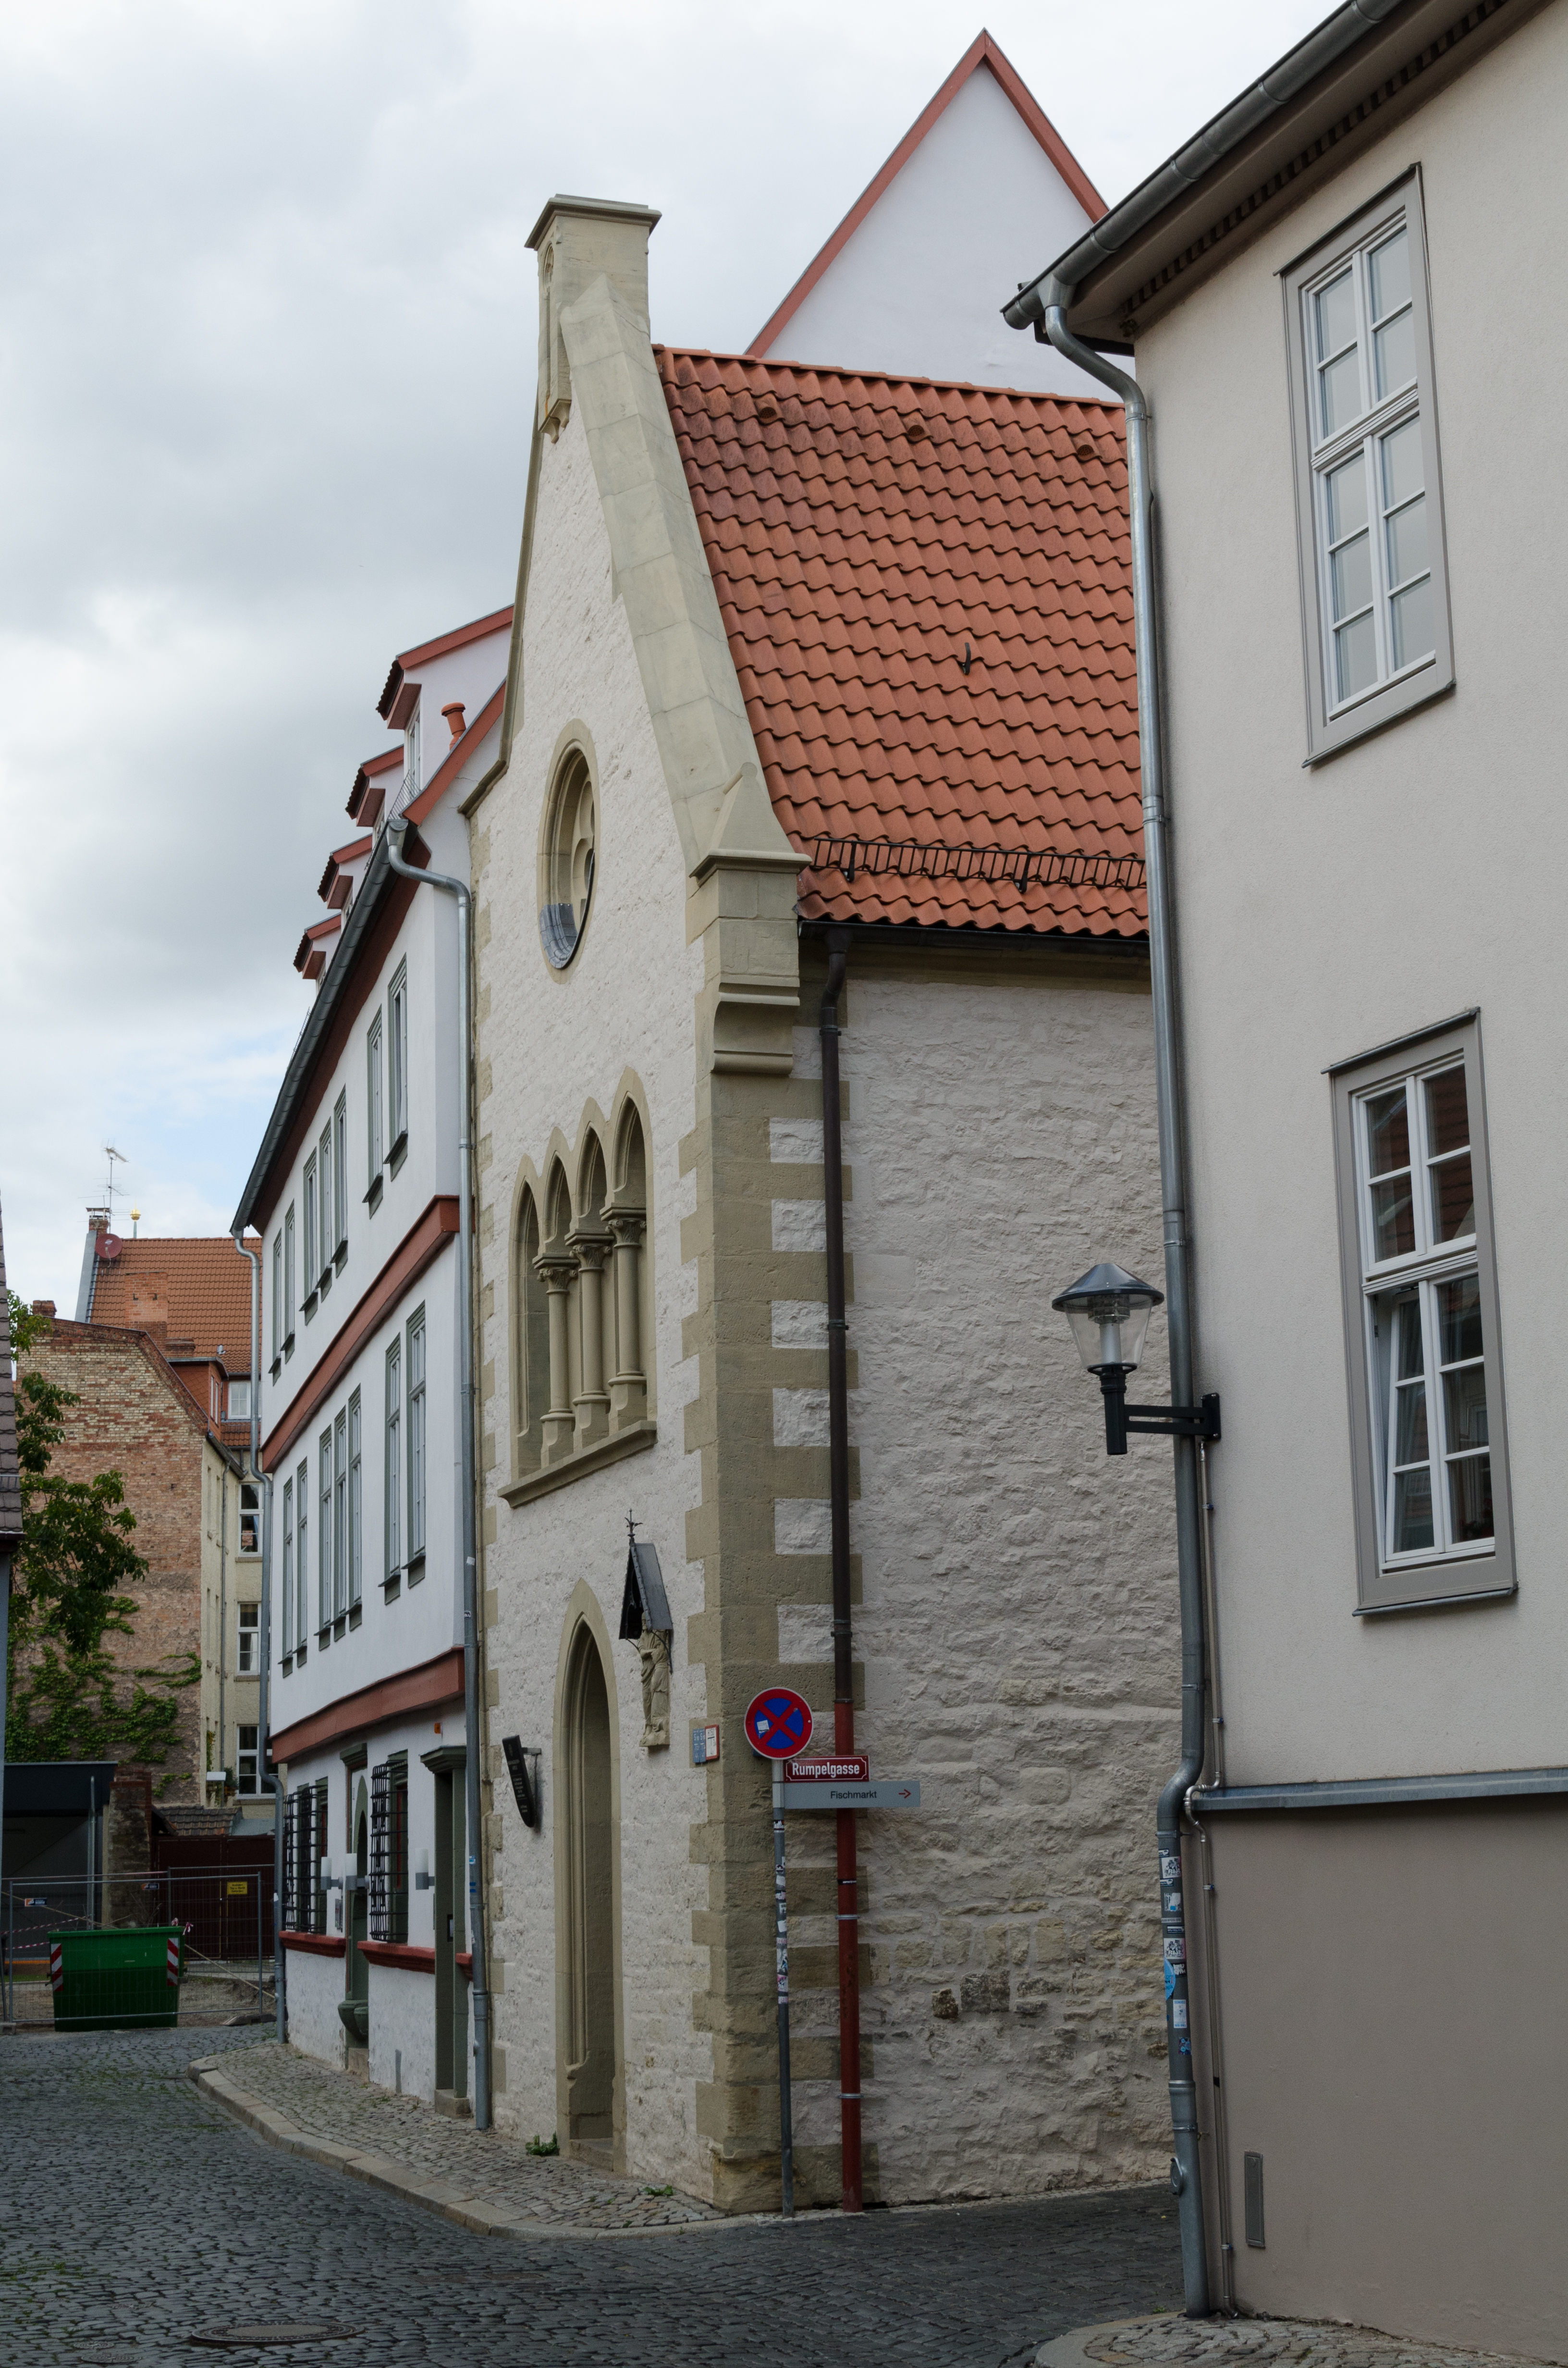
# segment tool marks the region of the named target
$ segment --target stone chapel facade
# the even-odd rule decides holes
[[[1121,429],[1114,404],[659,349],[649,342],[645,209],[558,198],[539,223],[541,366],[500,759],[467,802],[475,902],[486,1849],[498,2123],[739,2211],[778,2201],[768,1782],[740,1732],[744,1702],[777,1678],[804,1691],[831,1736],[823,1138],[818,1017],[830,927],[848,946],[842,1041],[858,1737],[877,1773],[921,1778],[921,1811],[860,1819],[863,2098],[869,2198],[1014,2194],[1155,2175],[1167,2143],[1152,1804],[1176,1756],[1179,1693],[1164,1451],[1108,1466],[1096,1445],[1100,1411],[1050,1297],[1100,1254],[1157,1272],[1160,1249]],[[827,2203],[839,2192],[836,1952],[831,1820],[790,1821],[797,2194]],[[657,1555],[670,1610],[666,1642],[619,1640],[629,1516]],[[719,1759],[695,1765],[691,1728],[720,1728]]]

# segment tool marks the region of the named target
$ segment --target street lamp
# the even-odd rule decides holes
[[[1193,1437],[1213,1441],[1220,1438],[1220,1400],[1217,1395],[1206,1395],[1198,1408],[1128,1406],[1125,1378],[1140,1365],[1150,1317],[1165,1294],[1113,1263],[1101,1261],[1051,1302],[1052,1307],[1066,1315],[1085,1369],[1097,1375],[1103,1395],[1108,1454],[1126,1454],[1129,1433]]]

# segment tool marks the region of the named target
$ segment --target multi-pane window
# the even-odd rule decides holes
[[[309,1532],[310,1483],[309,1463],[306,1460],[298,1466],[295,1493],[298,1531],[296,1569],[296,1644],[301,1648],[306,1645],[309,1628],[309,1585],[310,1581]]]
[[[401,966],[392,984],[388,1005],[389,1021],[388,1072],[391,1147],[394,1152],[407,1133],[407,1021],[408,990],[406,964]]]
[[[294,1336],[297,1302],[296,1271],[295,1213],[291,1203],[285,1215],[283,1239],[284,1343],[286,1349],[291,1343]]]
[[[1471,1145],[1463,1062],[1359,1098],[1366,1185],[1367,1285],[1377,1406],[1381,1414],[1384,1559],[1492,1547],[1494,1522],[1479,1284],[1474,1262],[1475,1225]]]
[[[423,1310],[410,1323],[407,1333],[408,1500],[407,1554],[411,1563],[426,1553],[426,1331]]]
[[[319,1267],[317,1162],[314,1154],[305,1163],[302,1183],[303,1269],[305,1294],[308,1299],[316,1290]]]
[[[319,1504],[318,1538],[318,1626],[323,1631],[329,1631],[334,1613],[333,1596],[333,1526],[332,1431],[330,1428],[319,1434],[318,1450]]]
[[[251,1410],[250,1392],[252,1387],[249,1379],[236,1379],[229,1381],[227,1398],[227,1418],[231,1420],[248,1419]]]
[[[1405,1056],[1381,1059],[1344,1079],[1341,1137],[1346,1169],[1347,1292],[1353,1287],[1361,1372],[1352,1372],[1369,1488],[1362,1557],[1362,1609],[1513,1586],[1512,1573],[1496,1567],[1511,1552],[1501,1445],[1495,1289],[1486,1196],[1478,1049],[1473,1025],[1444,1030]]]
[[[256,1795],[259,1790],[259,1770],[258,1728],[255,1725],[241,1725],[238,1730],[237,1792],[242,1795]]]
[[[274,1238],[272,1253],[272,1343],[274,1363],[281,1358],[284,1341],[283,1313],[283,1236],[280,1229]]]
[[[402,1569],[403,1506],[402,1356],[401,1339],[394,1338],[386,1358],[385,1468],[384,1473],[385,1524],[385,1577],[390,1579]]]
[[[333,1558],[334,1571],[333,1607],[335,1616],[341,1616],[347,1607],[347,1512],[348,1481],[347,1446],[347,1413],[338,1413],[333,1429]]]
[[[286,1480],[282,1491],[282,1561],[281,1582],[282,1608],[282,1650],[285,1656],[292,1653],[295,1596],[294,1556],[294,1495],[292,1480]]]
[[[346,1247],[347,1231],[347,1103],[346,1091],[340,1094],[335,1106],[332,1129],[334,1147],[333,1176],[333,1246],[335,1250]]]
[[[261,1517],[259,1486],[254,1482],[243,1482],[240,1486],[239,1554],[243,1556],[254,1556],[261,1552]]]
[[[361,1438],[361,1400],[358,1391],[350,1399],[347,1411],[347,1600],[350,1607],[360,1603],[362,1591],[363,1510]]]
[[[259,1634],[260,1608],[258,1604],[243,1604],[239,1606],[237,1672],[241,1675],[256,1675],[259,1668]]]
[[[1309,631],[1313,755],[1323,754],[1446,686],[1450,677],[1430,344],[1418,184],[1412,179],[1397,196],[1331,243],[1327,262],[1313,258],[1286,278],[1303,426],[1302,544],[1312,555]]]
[[[369,1030],[367,1040],[368,1128],[368,1190],[373,1192],[380,1182],[384,1156],[382,1023],[379,1010]]]
[[[333,1172],[334,1136],[330,1121],[320,1135],[317,1156],[320,1216],[318,1256],[320,1264],[312,1269],[313,1285],[324,1291],[330,1283],[335,1238],[334,1228],[335,1211]]]

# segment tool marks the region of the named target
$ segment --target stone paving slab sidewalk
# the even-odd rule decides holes
[[[197,2057],[189,2075],[207,2094],[271,2144],[417,2203],[479,2233],[574,2237],[664,2233],[738,2225],[702,2202],[553,2157],[534,2157],[515,2138],[437,2114],[415,2099],[396,2095],[268,2042],[245,2048],[243,2057]]]
[[[1522,2368],[1517,2356],[1471,2351],[1390,2336],[1366,2328],[1324,2323],[1256,2318],[1191,2320],[1175,2313],[1084,2328],[1047,2343],[1036,2354],[1037,2368],[1090,2368],[1090,2363],[1107,2363],[1107,2368]]]

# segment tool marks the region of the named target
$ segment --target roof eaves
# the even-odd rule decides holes
[[[1451,57],[1452,0],[1347,0],[1220,112],[1048,268],[1000,307],[1009,325],[1021,330],[1040,322],[1048,304],[1063,305],[1075,333],[1094,338],[1115,336],[1133,290],[1147,286],[1165,260],[1200,241],[1211,249],[1216,227],[1262,226],[1258,193],[1271,205],[1297,204],[1309,185],[1287,152],[1292,137],[1313,147],[1309,167],[1320,174],[1340,168],[1347,154],[1340,139],[1321,139],[1346,112],[1363,113],[1356,96],[1403,78],[1403,67],[1420,56],[1426,43]],[[1505,0],[1486,13],[1505,32],[1524,14],[1522,0]],[[1370,134],[1389,119],[1381,107],[1355,128]]]
[[[324,985],[319,990],[295,1047],[230,1228],[231,1232],[254,1224],[259,1228],[261,1216],[257,1204],[272,1164],[293,1122],[301,1098],[308,1085],[317,1053],[330,1027],[339,1002],[350,989],[358,950],[397,875],[392,870],[390,840],[384,834],[375,846],[358,894],[350,908],[340,946]],[[407,860],[417,862],[419,851],[410,847]]]

